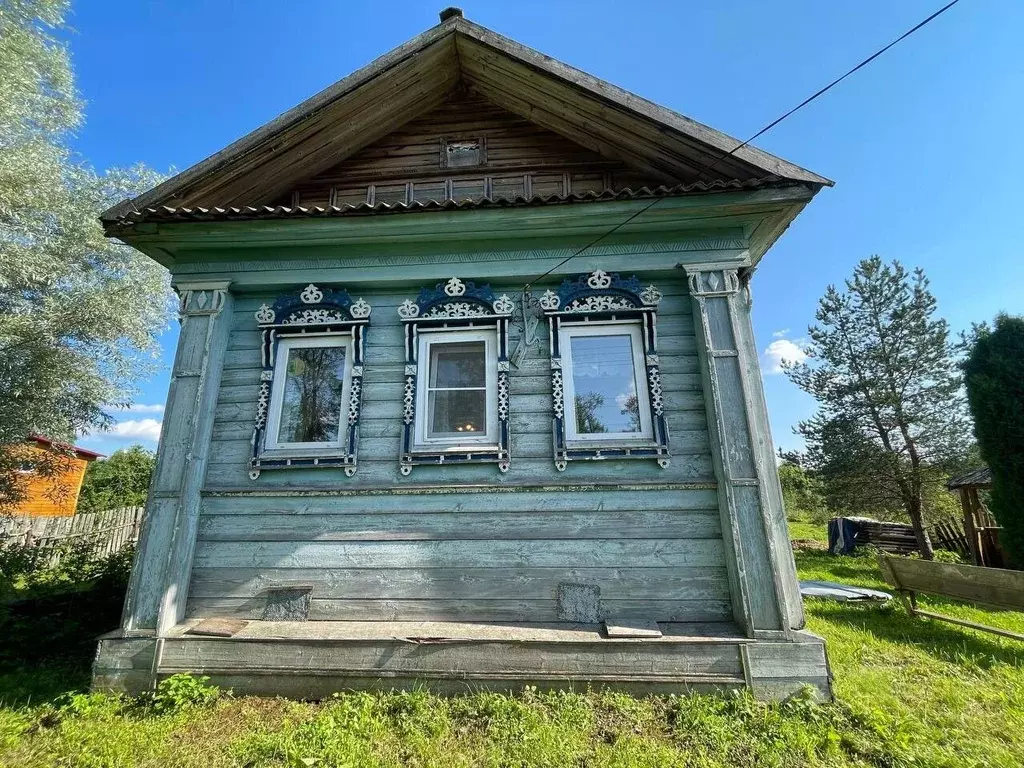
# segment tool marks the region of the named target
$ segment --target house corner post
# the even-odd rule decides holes
[[[692,302],[714,463],[723,522],[723,530],[732,585],[735,617],[752,636],[759,631],[788,632],[803,625],[802,605],[785,522],[755,344],[750,321],[749,291],[733,265],[684,265]]]
[[[233,300],[228,281],[178,282],[175,286],[180,298],[179,315],[181,330],[175,357],[156,466],[147,505],[146,515],[127,595],[122,627],[124,635],[162,635],[183,618],[195,543],[200,504],[200,493],[205,477],[217,398],[230,328]]]

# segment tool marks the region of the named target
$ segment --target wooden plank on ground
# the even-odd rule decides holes
[[[1009,570],[894,557],[880,555],[880,566],[888,582],[903,590],[921,592],[991,605],[1012,610],[1024,610],[1024,572]]]

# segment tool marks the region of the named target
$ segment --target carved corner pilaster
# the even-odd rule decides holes
[[[230,281],[211,281],[199,283],[182,283],[174,286],[179,298],[179,321],[191,316],[216,315],[222,311],[230,286]]]
[[[740,281],[737,268],[708,264],[701,264],[697,265],[684,265],[684,270],[687,274],[689,291],[692,296],[702,298],[713,296],[727,296],[735,294],[740,290]]]

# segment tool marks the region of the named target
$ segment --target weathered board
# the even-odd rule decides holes
[[[457,91],[441,105],[330,168],[297,183],[275,202],[284,205],[320,206],[368,203],[402,203],[432,200],[492,199],[573,194],[660,185],[665,178],[632,169],[621,161],[609,159],[475,95]],[[442,162],[443,140],[480,140],[483,163],[469,167],[445,168]]]
[[[405,358],[397,307],[417,289],[382,291],[359,285],[345,286],[373,306],[366,347],[359,469],[352,479],[329,468],[277,470],[250,481],[247,464],[258,388],[259,340],[252,312],[277,296],[272,292],[237,295],[216,414],[198,533],[187,615],[260,618],[273,588],[311,585],[310,620],[399,620],[560,621],[559,587],[580,584],[599,590],[598,615],[654,621],[727,620],[732,612],[690,303],[680,279],[657,281],[664,295],[659,310],[659,349],[673,454],[672,464],[665,470],[652,461],[573,462],[564,473],[556,471],[552,456],[550,375],[545,330],[511,379],[512,469],[503,475],[492,465],[419,467],[407,478],[397,471]],[[515,294],[521,286],[497,283],[494,292]]]

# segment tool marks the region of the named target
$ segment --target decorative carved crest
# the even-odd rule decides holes
[[[656,307],[662,298],[661,292],[653,285],[643,288],[636,277],[623,278],[617,273],[608,273],[602,270],[596,270],[590,274],[564,280],[557,292],[549,290],[542,295],[540,303],[545,312],[581,313],[612,312]]]
[[[438,283],[433,289],[423,288],[415,301],[408,299],[402,302],[398,309],[399,316],[403,321],[445,319],[464,319],[511,316],[515,309],[515,302],[505,294],[496,298],[489,285],[478,286],[472,281],[463,281],[455,276],[444,283]]]
[[[312,283],[299,292],[279,297],[272,307],[262,304],[255,314],[255,319],[260,326],[275,325],[290,325],[303,326],[350,322],[367,319],[371,312],[371,305],[361,298],[353,301],[345,289],[321,289]]]

